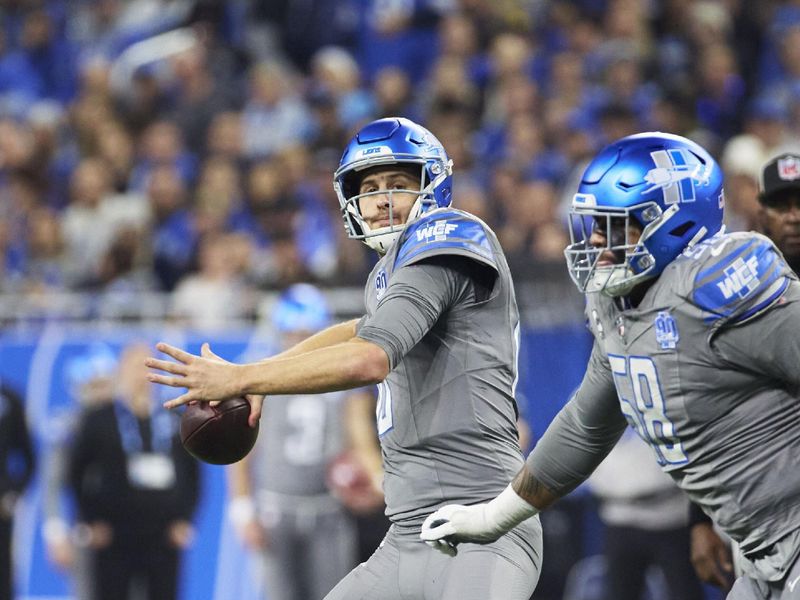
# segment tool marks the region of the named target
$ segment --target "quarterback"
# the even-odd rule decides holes
[[[494,541],[513,525],[545,508],[586,479],[630,425],[649,444],[662,468],[740,546],[744,575],[734,583],[729,600],[800,598],[800,383],[800,285],[771,240],[757,233],[723,233],[723,174],[708,152],[688,139],[668,134],[646,133],[623,138],[603,149],[587,167],[571,208],[573,242],[565,251],[572,279],[587,296],[586,317],[596,342],[582,383],[548,429],[510,485],[495,501],[469,506],[447,506],[426,518],[421,537],[451,552],[461,543]],[[510,495],[527,506],[508,501]]]
[[[249,394],[282,395],[325,392],[378,384],[377,422],[385,469],[384,490],[391,527],[380,548],[339,583],[325,598],[329,600],[528,600],[538,580],[543,548],[539,518],[518,519],[503,538],[486,545],[471,544],[457,553],[445,554],[418,539],[424,516],[449,503],[477,504],[495,497],[524,463],[517,434],[515,392],[519,335],[518,312],[508,265],[495,235],[487,225],[469,213],[451,208],[452,164],[440,142],[428,130],[402,117],[374,121],[361,129],[346,148],[333,180],[349,237],[362,240],[381,255],[368,280],[365,292],[366,315],[359,320],[332,326],[277,356],[257,363],[234,365],[217,359],[206,345],[200,357],[160,343],[159,348],[178,362],[149,358],[148,365],[169,374],[150,373],[151,381],[188,390],[166,406],[173,407],[191,400],[213,400]],[[503,496],[512,513],[530,505],[513,493]],[[259,418],[261,399],[253,399],[251,419]]]

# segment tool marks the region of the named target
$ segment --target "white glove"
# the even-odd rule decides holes
[[[456,545],[460,542],[468,542],[484,544],[494,542],[501,536],[523,521],[533,516],[540,511],[521,498],[510,485],[498,496],[489,502],[470,506],[458,505],[447,505],[428,516],[423,524],[420,537],[433,547],[451,556],[456,554]]]

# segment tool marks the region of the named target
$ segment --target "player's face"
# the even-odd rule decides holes
[[[624,251],[614,251],[610,248],[628,245],[632,246],[636,244],[641,236],[642,230],[635,222],[631,221],[626,224],[625,217],[613,217],[609,219],[605,217],[596,217],[589,242],[595,248],[607,248],[607,250],[601,253],[597,263],[598,268],[623,263],[625,259]]]
[[[401,192],[397,190],[419,190],[420,178],[405,170],[390,167],[368,173],[362,180],[359,190],[359,194],[374,193],[359,200],[359,208],[361,215],[372,231],[378,228],[405,223],[415,202],[418,198],[418,194],[407,192]],[[390,218],[390,204],[391,206],[391,221]]]
[[[768,204],[762,207],[761,219],[763,232],[774,242],[795,269],[800,261],[800,189],[785,192],[771,199]]]

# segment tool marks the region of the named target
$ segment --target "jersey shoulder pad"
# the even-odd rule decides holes
[[[740,323],[755,316],[772,305],[786,291],[790,280],[795,278],[782,256],[769,238],[754,232],[739,232],[716,236],[681,256],[681,262],[690,269],[686,273],[692,282],[689,297],[690,302],[705,312],[705,322],[727,322]]]
[[[476,217],[460,210],[449,208],[441,208],[427,212],[408,226],[403,232],[396,258],[394,268],[399,268],[433,256],[452,255],[467,257],[498,270],[490,238],[489,227]]]

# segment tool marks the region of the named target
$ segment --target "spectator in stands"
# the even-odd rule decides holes
[[[439,20],[448,8],[445,4],[432,0],[422,0],[411,3],[389,3],[370,0],[358,0],[355,4],[358,10],[358,30],[355,39],[355,56],[367,81],[371,81],[382,68],[389,66],[396,66],[406,72],[412,80],[424,79],[431,64],[431,55],[436,53],[437,45],[437,30]]]
[[[481,100],[480,90],[471,77],[466,64],[461,58],[450,55],[442,55],[431,68],[431,76],[421,93],[421,97],[417,102],[419,110],[427,114],[431,122],[437,123],[437,128],[441,129],[448,116],[463,116],[466,120],[461,130],[461,136],[463,140],[463,132],[471,129],[481,114]]]
[[[238,163],[243,157],[243,135],[241,114],[234,111],[223,111],[215,114],[209,126],[204,146],[207,155],[224,158]]]
[[[342,47],[327,46],[319,49],[311,59],[311,88],[319,93],[329,94],[335,103],[338,120],[348,136],[352,129],[371,117],[375,111],[375,102],[370,91],[365,87],[360,66],[349,52]]]
[[[253,298],[248,295],[243,283],[243,279],[249,248],[247,241],[242,235],[213,233],[201,239],[198,254],[199,271],[182,279],[173,292],[171,299],[171,311],[173,316],[188,327],[204,331],[222,331],[228,322],[243,318],[253,312]]]
[[[292,173],[295,169],[288,166],[285,153],[279,157],[254,163],[249,171],[247,186],[247,205],[251,216],[249,222],[241,222],[237,230],[243,232],[251,239],[254,254],[250,264],[250,277],[257,283],[264,286],[280,288],[312,278],[316,274],[323,276],[330,273],[330,264],[315,263],[314,243],[318,249],[331,246],[327,234],[330,230],[329,221],[316,227],[304,228],[304,224],[313,224],[315,214],[320,216],[317,198],[308,188],[299,193],[292,188]]]
[[[251,69],[249,77],[250,85],[248,98],[243,110],[242,117],[245,156],[251,159],[258,159],[272,156],[277,152],[295,143],[304,143],[308,141],[311,129],[311,119],[309,111],[297,88],[296,77],[288,68],[276,61],[269,61],[257,65]]]
[[[743,135],[731,140],[726,146],[721,158],[721,164],[726,175],[725,190],[725,209],[724,220],[726,227],[729,231],[746,231],[758,228],[762,208],[758,200],[758,180],[760,173],[760,167],[765,161],[762,145],[753,136]]]
[[[152,250],[153,270],[158,282],[158,289],[169,291],[191,270],[195,256],[198,239],[198,231],[187,201],[187,191],[185,183],[174,166],[158,166],[151,172],[146,193],[152,217]]]
[[[208,158],[201,166],[192,204],[194,209],[196,227],[199,234],[203,235],[241,229],[247,227],[249,218],[244,202],[240,173],[235,163],[222,156]]]
[[[717,44],[703,49],[696,63],[696,75],[699,81],[698,88],[699,92],[696,103],[696,110],[699,122],[713,137],[715,147],[719,147],[720,142],[734,134],[741,126],[745,93],[744,82],[739,72],[735,55],[727,45]]]
[[[130,185],[133,190],[142,191],[146,186],[149,174],[155,167],[164,165],[174,167],[187,185],[194,182],[197,168],[197,157],[185,147],[183,136],[176,123],[166,118],[152,123],[144,130],[140,139],[135,165],[131,176]]]
[[[206,48],[199,43],[170,58],[171,71],[174,77],[168,91],[171,118],[179,127],[188,149],[198,155],[204,155],[208,129],[216,114],[233,108],[235,89],[226,88],[214,78],[210,68]]]
[[[43,6],[24,12],[17,47],[6,38],[6,52],[0,56],[0,96],[4,96],[12,109],[20,109],[38,99],[48,98],[67,103],[74,97],[76,89],[76,50],[63,35],[63,29]]]
[[[61,225],[57,215],[52,209],[45,207],[39,207],[31,211],[27,223],[25,239],[27,243],[26,251],[27,257],[25,272],[26,281],[25,286],[28,291],[34,294],[45,296],[50,292],[64,291],[67,285],[68,266],[66,260]]]
[[[131,136],[123,125],[117,121],[108,121],[101,124],[98,129],[97,146],[98,157],[103,159],[106,163],[111,181],[111,187],[118,193],[124,193],[128,190],[134,157],[134,145]]]
[[[535,57],[534,49],[531,42],[525,35],[514,33],[503,33],[492,39],[488,54],[488,69],[489,78],[486,84],[485,93],[485,106],[483,116],[483,122],[488,125],[495,124],[504,124],[506,118],[510,116],[508,103],[503,99],[503,95],[507,93],[506,86],[518,86],[521,81],[531,79]],[[533,106],[526,106],[529,111]]]
[[[80,163],[73,174],[70,184],[70,204],[64,212],[63,232],[70,271],[70,283],[77,287],[91,286],[99,282],[102,259],[111,246],[117,231],[127,227],[141,230],[149,218],[149,210],[144,198],[131,194],[122,196],[114,194],[106,164],[101,159],[87,158]]]
[[[136,138],[160,117],[168,102],[168,96],[157,77],[154,66],[146,65],[135,70],[128,85],[116,92],[114,98],[117,115],[132,135]]]
[[[377,72],[373,86],[376,107],[372,113],[379,117],[386,117],[398,115],[403,115],[408,118],[419,119],[411,81],[406,73],[398,67],[386,67]]]

